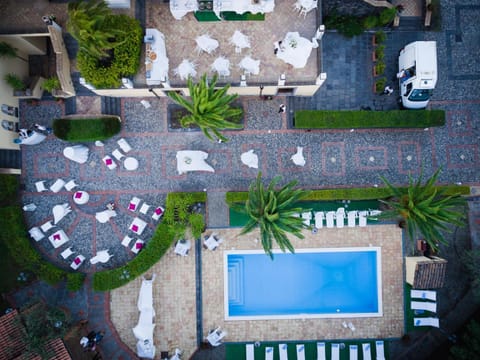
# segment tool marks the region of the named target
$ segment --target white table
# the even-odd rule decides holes
[[[275,4],[275,0],[261,0],[255,5],[252,0],[213,0],[213,10],[218,17],[220,17],[220,12],[225,11],[230,11],[235,12],[241,14],[248,12],[255,14],[258,13],[262,13],[273,12]]]
[[[76,191],[73,196],[73,200],[76,204],[81,205],[86,204],[89,200],[89,195],[87,192],[83,191]]]
[[[126,157],[124,161],[124,165],[125,169],[129,171],[133,171],[137,169],[139,164],[137,159],[132,157]]]
[[[189,240],[183,241],[181,240],[177,242],[174,250],[175,254],[177,254],[183,256],[187,256],[189,251],[191,247],[191,243]]]
[[[48,237],[48,238],[50,242],[54,248],[58,248],[70,240],[63,230],[59,230],[57,231]]]
[[[214,235],[210,235],[204,242],[205,246],[210,250],[214,250],[219,246],[219,242],[217,240]]]
[[[104,263],[108,262],[111,256],[108,252],[108,250],[103,250],[97,252],[96,256],[91,258],[90,261],[91,264],[95,264],[99,262]]]
[[[132,231],[138,235],[141,235],[143,232],[147,224],[146,222],[139,218],[135,218],[131,224],[129,228]]]
[[[148,28],[146,30],[146,37],[153,37],[153,41],[146,43],[146,55],[145,59],[146,67],[146,83],[149,85],[159,85],[168,79],[169,63],[166,51],[164,35],[156,29]]]
[[[245,71],[246,72],[251,74],[258,75],[260,70],[259,68],[260,62],[260,60],[255,60],[250,57],[251,56],[247,56],[243,58],[239,64],[240,68],[244,69]]]
[[[301,37],[298,32],[288,32],[282,42],[280,48],[276,55],[280,59],[296,68],[302,68],[306,66],[307,62],[312,50],[313,46],[312,42],[305,38]]]
[[[221,56],[216,59],[212,65],[212,70],[217,72],[220,76],[230,76],[230,72],[229,67],[230,69],[230,64],[229,60],[224,57]]]
[[[182,80],[186,80],[190,77],[194,78],[197,74],[197,73],[195,69],[196,65],[192,62],[187,59],[184,59],[174,71],[175,75],[178,75]]]
[[[198,10],[198,2],[195,0],[170,0],[169,3],[170,7],[170,11],[175,19],[180,20],[189,12],[192,12]]]
[[[178,151],[176,156],[177,160],[177,170],[179,174],[183,174],[190,171],[201,171],[214,172],[215,170],[208,164],[204,161],[208,158],[208,153],[201,151],[192,151],[186,150],[184,151]]]
[[[89,148],[83,145],[75,145],[70,147],[66,147],[63,152],[64,156],[68,159],[81,164],[85,163],[88,159],[89,153]]]

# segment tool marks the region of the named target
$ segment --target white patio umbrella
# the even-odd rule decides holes
[[[216,59],[212,65],[212,70],[216,72],[221,76],[230,76],[230,69],[229,71],[230,65],[230,61],[224,57],[222,56],[221,56]]]
[[[178,76],[183,80],[188,79],[189,76],[194,77],[195,77],[197,73],[195,69],[196,65],[192,62],[187,59],[184,59],[176,69],[174,69],[174,74]]]

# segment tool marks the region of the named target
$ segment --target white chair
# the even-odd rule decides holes
[[[325,343],[323,342],[317,342],[317,360],[326,360],[326,356]]]
[[[411,298],[416,298],[434,301],[436,301],[436,291],[428,290],[413,290],[412,288],[411,293]]]
[[[376,346],[376,359],[379,360],[385,360],[384,342],[385,341],[378,340],[375,342]]]
[[[71,249],[71,247],[69,247],[59,254],[61,255],[63,259],[67,259],[69,257],[74,253]]]
[[[114,170],[117,166],[117,165],[110,156],[107,155],[102,159],[104,163],[110,170]]]
[[[133,197],[130,201],[129,205],[128,206],[128,210],[133,211],[133,212],[137,211],[142,200],[137,197]]]
[[[76,270],[82,265],[85,260],[85,257],[83,255],[79,255],[75,257],[75,258],[70,265],[71,268],[75,270]]]
[[[215,347],[221,345],[221,342],[223,338],[227,335],[227,332],[223,330],[219,329],[221,328],[219,327],[214,330],[210,331],[207,337],[207,341],[213,346]]]
[[[138,235],[141,235],[143,232],[147,224],[146,222],[141,219],[137,217],[132,222],[129,228],[132,231]]]
[[[75,180],[71,180],[66,183],[65,184],[64,186],[67,191],[73,191],[71,190],[79,185],[75,183]]]
[[[35,241],[39,241],[45,237],[45,236],[42,232],[38,227],[34,227],[29,230],[30,237],[31,236]]]
[[[437,303],[435,302],[429,302],[415,301],[411,301],[411,309],[414,310],[430,311],[431,312],[436,313],[437,307]]]
[[[151,206],[146,203],[145,204],[144,202],[140,208],[139,212],[145,215],[146,215],[150,207]]]
[[[347,325],[347,326],[353,333],[356,329],[352,322],[349,322]]]
[[[308,12],[308,9],[302,7],[300,11],[299,16],[302,16],[303,14],[304,18],[305,18]]]
[[[220,55],[213,63],[211,67],[212,70],[218,73],[219,76],[224,76],[222,77],[230,76],[230,61],[224,57]]]
[[[439,320],[438,318],[430,317],[427,317],[423,318],[414,318],[414,326],[422,326],[439,327]]]
[[[162,206],[158,206],[155,210],[152,216],[152,220],[153,219],[157,221],[163,216],[165,210],[164,209]]]
[[[305,345],[303,344],[297,344],[296,347],[297,360],[305,360]]]
[[[266,347],[265,350],[265,360],[273,360],[274,356],[274,348],[272,347]]]
[[[48,221],[46,222],[40,227],[44,233],[45,233],[54,227],[56,226],[52,224],[51,221]]]
[[[282,360],[288,360],[288,355],[287,348],[288,350],[288,345],[284,343],[282,343],[278,345],[279,349],[279,359]]]
[[[151,107],[151,103],[149,101],[145,100],[142,100],[139,102],[143,105],[145,109],[149,109]]]
[[[348,227],[355,227],[356,223],[357,211],[350,211],[347,213],[348,223]]]
[[[246,344],[246,360],[254,360],[254,344]]]
[[[112,154],[115,158],[116,160],[121,161],[121,159],[125,157],[125,156],[119,149],[115,149],[112,153]]]
[[[123,152],[126,153],[130,152],[132,149],[128,142],[123,138],[122,138],[118,140],[117,143],[120,147]]]
[[[359,225],[360,227],[364,227],[367,226],[367,220],[368,212],[366,211],[362,211],[358,212],[359,221]]]
[[[194,78],[197,74],[197,73],[195,69],[197,65],[193,62],[187,59],[183,59],[182,61],[177,68],[174,69],[174,73],[175,75],[180,77],[181,80],[186,80],[190,77]]]
[[[243,73],[241,76],[240,85],[240,87],[245,87],[247,86],[246,77]]]
[[[358,346],[356,345],[350,345],[349,348],[349,359],[352,360],[358,360]]]
[[[235,46],[235,50],[236,54],[241,52],[243,48],[249,48],[251,47],[249,37],[237,30],[236,30],[233,35],[230,39],[230,42]]]
[[[320,229],[323,227],[323,222],[324,216],[325,218],[324,212],[316,212],[314,213],[315,223],[315,228]]]
[[[306,227],[310,226],[310,223],[312,218],[312,214],[309,210],[308,212],[303,212],[301,216],[304,220],[303,222]]]
[[[137,239],[132,248],[131,249],[132,252],[136,254],[143,248],[145,243],[144,242],[143,240]]]
[[[334,226],[335,212],[331,211],[330,211],[326,213],[326,227],[329,228],[333,228]]]
[[[363,343],[362,345],[363,359],[366,360],[371,360],[371,347],[370,343]]]
[[[337,210],[336,217],[336,222],[337,228],[343,228],[344,226],[345,215],[344,212],[338,212]]]
[[[332,343],[331,346],[331,359],[334,360],[339,360],[340,358],[340,345],[337,343]]]
[[[121,243],[123,246],[128,247],[129,247],[130,243],[130,242],[134,239],[128,236],[125,236]]]
[[[259,66],[260,64],[260,60],[255,60],[250,57],[251,56],[247,56],[243,58],[239,64],[239,67],[244,70],[245,74],[251,74],[258,75],[260,70]]]
[[[61,179],[57,179],[54,184],[53,183],[51,187],[50,185],[50,190],[55,193],[57,193],[64,187],[65,183],[65,181]]]

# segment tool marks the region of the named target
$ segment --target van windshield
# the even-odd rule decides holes
[[[410,94],[408,97],[408,100],[413,101],[428,101],[431,94],[431,90],[429,89],[422,89],[424,90],[418,89],[414,89]]]

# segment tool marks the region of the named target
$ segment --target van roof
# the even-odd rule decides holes
[[[418,41],[411,44],[414,45],[416,56],[415,55],[416,63],[416,75],[421,79],[425,79],[436,80],[437,76],[437,64],[436,41]]]

